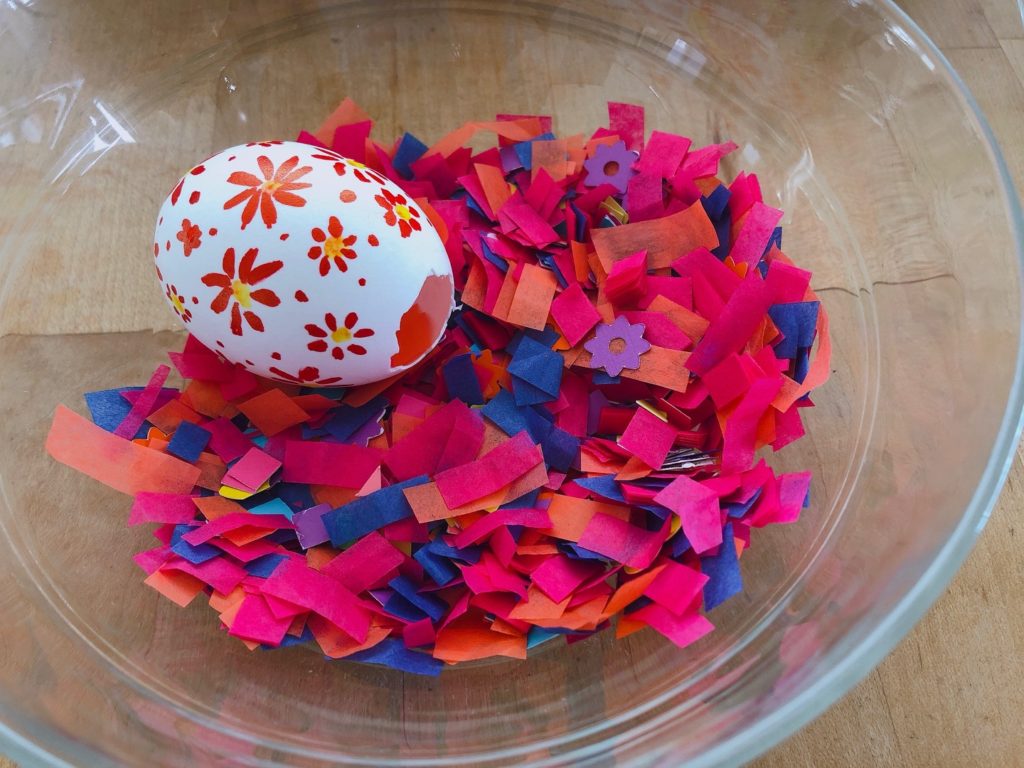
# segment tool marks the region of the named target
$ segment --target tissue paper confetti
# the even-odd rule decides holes
[[[609,124],[586,136],[556,137],[547,116],[499,115],[494,121],[469,123],[430,144],[409,133],[387,146],[372,136],[373,121],[348,99],[316,130],[297,140],[344,154],[397,184],[435,223],[451,263],[458,305],[439,344],[425,359],[396,377],[359,388],[309,388],[259,379],[191,338],[169,362],[156,368],[148,384],[85,394],[90,419],[58,405],[46,447],[55,459],[135,499],[125,506],[128,525],[156,524],[157,546],[135,556],[148,585],[181,606],[204,595],[226,632],[256,650],[313,642],[328,659],[346,658],[415,674],[436,675],[447,665],[494,656],[522,659],[538,643],[560,636],[573,643],[617,623],[617,637],[648,627],[681,647],[695,642],[714,628],[706,613],[743,589],[740,559],[754,528],[795,521],[809,502],[810,473],[776,475],[758,452],[782,447],[803,435],[801,411],[829,373],[828,317],[809,280],[782,252],[781,211],[764,202],[756,175],[741,173],[730,185],[720,178],[719,163],[735,144],[694,148],[689,137],[645,129],[642,107],[609,103]],[[493,148],[475,154],[466,144],[481,132],[497,135]]]

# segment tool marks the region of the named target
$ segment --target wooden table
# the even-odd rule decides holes
[[[1008,483],[978,546],[945,594],[910,635],[866,680],[815,722],[753,764],[763,768],[803,766],[1004,766],[1024,764],[1024,730],[1021,726],[1024,695],[1024,569],[1021,565],[1019,511],[1024,503],[1024,463],[1019,449]],[[1024,27],[1017,0],[908,0],[904,7],[924,27],[968,83],[991,122],[1017,182],[1024,180]],[[58,58],[61,47],[82,55],[73,40],[54,38],[50,60]],[[173,6],[151,3],[153,20],[173,17]],[[0,86],[0,97],[6,97],[20,73],[7,71]],[[0,163],[0,201],[9,190],[4,166]],[[0,768],[13,765],[0,756]],[[95,0],[94,6],[118,5]]]

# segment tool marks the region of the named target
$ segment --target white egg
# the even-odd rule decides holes
[[[187,172],[162,205],[156,228],[154,249],[157,271],[166,297],[191,334],[212,349],[261,376],[308,385],[355,385],[381,380],[413,365],[438,343],[453,305],[452,270],[441,239],[425,212],[396,185],[368,167],[327,150],[299,143],[274,141],[230,147]]]

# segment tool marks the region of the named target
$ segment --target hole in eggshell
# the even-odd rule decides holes
[[[448,319],[451,309],[452,285],[449,276],[431,275],[425,280],[417,297],[412,306],[402,315],[399,327],[396,333],[399,349],[391,358],[391,366],[395,368],[409,365],[415,362],[427,352],[435,343]]]

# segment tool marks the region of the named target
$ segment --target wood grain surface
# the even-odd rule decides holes
[[[1021,512],[1024,502],[1024,457],[1019,448],[1009,480],[977,547],[942,598],[896,650],[854,690],[812,724],[753,763],[760,768],[795,768],[801,766],[1024,766],[1024,617]],[[908,0],[903,6],[933,38],[971,88],[993,126],[1018,186],[1024,179],[1024,25],[1019,0]],[[0,201],[20,194],[18,168],[0,163]],[[51,40],[50,61],[58,60],[64,48],[82,62],[82,41],[70,36]],[[0,104],[10,104],[13,85],[29,73],[6,72],[0,80]],[[174,4],[152,2],[148,7],[170,28],[174,27]],[[93,0],[90,5],[116,7],[119,0]],[[99,52],[104,40],[89,41]],[[0,768],[14,765],[0,756]],[[109,59],[96,59],[98,71]],[[0,28],[0,46],[7,30]]]

